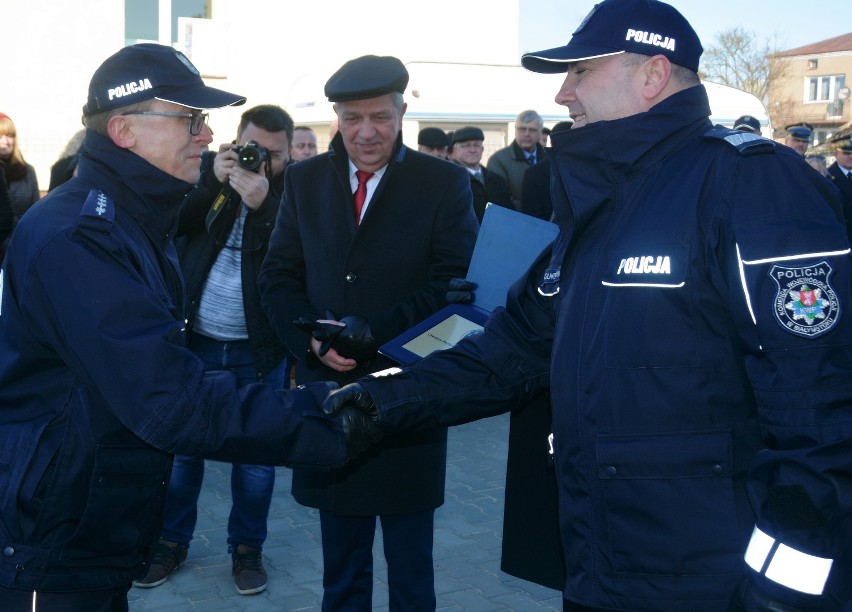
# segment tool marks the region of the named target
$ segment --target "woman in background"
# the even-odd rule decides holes
[[[34,168],[26,163],[18,146],[15,125],[7,115],[0,113],[0,169],[5,175],[6,182],[8,186],[8,195],[11,203],[13,215],[12,231],[20,218],[40,197],[40,193]],[[0,263],[3,258],[9,238],[8,236],[0,244]]]

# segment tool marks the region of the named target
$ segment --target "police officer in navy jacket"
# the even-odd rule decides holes
[[[184,55],[168,46],[143,44],[122,48],[94,72],[85,109],[87,134],[78,174],[28,210],[18,225],[0,273],[0,577],[0,607],[4,610],[126,610],[130,581],[144,574],[146,561],[159,532],[173,453],[232,461],[327,468],[343,464],[347,456],[343,426],[328,427],[315,404],[328,387],[276,392],[268,385],[254,384],[239,388],[233,372],[211,371],[186,346],[184,289],[172,238],[182,200],[198,179],[202,153],[213,138],[202,109],[244,103],[243,97],[205,86],[197,70]]]
[[[323,407],[332,414],[341,406],[357,406],[387,432],[458,423],[509,410],[549,385],[552,404],[554,461],[559,489],[561,537],[566,561],[565,609],[694,612],[773,610],[848,611],[852,605],[852,496],[852,322],[846,311],[850,303],[850,251],[837,190],[808,167],[799,153],[758,136],[711,125],[708,97],[696,74],[702,47],[692,27],[673,7],[655,0],[606,0],[596,5],[566,46],[524,55],[521,63],[535,72],[567,73],[555,100],[568,107],[575,122],[571,130],[554,134],[553,205],[560,232],[552,247],[512,290],[506,308],[495,311],[483,332],[394,375],[364,379],[330,394]]]
[[[408,72],[399,60],[392,57],[366,56],[349,61],[327,81],[325,91],[338,116],[339,128],[330,151],[287,168],[283,199],[259,280],[263,304],[272,325],[298,360],[295,370],[297,383],[328,379],[344,384],[389,365],[375,350],[444,306],[450,278],[464,278],[478,230],[467,171],[460,167],[403,145],[401,129]],[[391,611],[431,610],[435,608],[432,557],[433,511],[443,503],[446,461],[446,429],[391,436],[344,468],[327,473],[294,469],[292,492],[299,503],[320,509],[324,565],[324,610],[371,610],[373,537],[378,516],[381,520],[385,554],[388,564]],[[365,198],[356,209],[361,188]]]

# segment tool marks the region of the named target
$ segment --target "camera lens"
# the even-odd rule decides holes
[[[268,158],[268,153],[266,149],[260,146],[254,141],[249,141],[245,146],[239,147],[234,147],[234,151],[237,153],[239,166],[250,171],[257,171]]]
[[[253,171],[258,169],[262,162],[261,156],[259,152],[256,148],[247,146],[242,149],[239,155],[239,162],[240,166],[247,170]]]

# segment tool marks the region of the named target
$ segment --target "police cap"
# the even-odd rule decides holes
[[[439,128],[435,127],[428,127],[421,130],[418,135],[418,145],[429,146],[427,147],[438,148],[448,147],[450,143],[450,140],[447,134]]]
[[[409,73],[398,57],[367,55],[349,61],[339,68],[327,81],[324,88],[324,92],[330,102],[342,102],[373,98],[394,92],[404,93],[409,79]]]
[[[743,115],[736,120],[733,125],[734,130],[746,131],[751,133],[760,134],[761,126],[760,121],[755,117],[748,115]]]
[[[852,153],[852,135],[848,134],[842,136],[837,136],[832,139],[832,145],[839,151],[846,153]]]
[[[665,56],[673,63],[697,72],[700,58],[703,49],[698,36],[687,20],[673,7],[657,0],[605,0],[596,4],[577,29],[565,46],[524,54],[521,59],[522,65],[533,72],[546,73],[567,72],[569,64],[577,61],[625,53],[632,53],[650,56],[661,54]]]
[[[83,114],[87,116],[151,99],[157,99],[196,109],[207,109],[242,105],[246,98],[205,85],[197,69],[184,54],[168,46],[151,43],[141,43],[123,48],[105,60],[94,73],[89,85],[87,102],[83,108]]]
[[[810,142],[813,127],[809,124],[802,122],[798,123],[792,124],[785,127],[788,137],[792,138],[792,139],[806,142]]]
[[[480,128],[472,126],[466,126],[455,131],[453,135],[453,144],[466,141],[475,140],[484,141],[484,134]]]

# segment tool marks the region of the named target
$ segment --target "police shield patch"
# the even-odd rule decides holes
[[[774,304],[775,315],[780,324],[789,332],[805,337],[816,337],[829,331],[836,325],[839,315],[839,305],[837,297],[829,282],[832,271],[831,266],[824,261],[812,266],[788,267],[774,265],[770,271],[770,275],[778,288]]]

